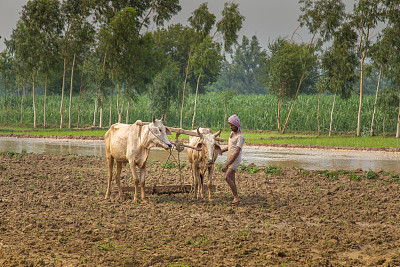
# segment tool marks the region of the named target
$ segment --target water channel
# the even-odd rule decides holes
[[[275,165],[279,167],[296,167],[311,170],[350,170],[359,169],[376,171],[381,169],[400,173],[400,153],[394,152],[372,151],[338,150],[307,149],[301,148],[258,147],[252,146],[245,146],[243,149],[243,163],[247,165],[252,163],[258,166],[262,166]],[[9,151],[21,153],[25,149],[27,153],[46,154],[73,154],[87,156],[105,156],[105,150],[104,141],[72,140],[49,139],[37,138],[20,138],[0,137],[0,152],[5,152]],[[165,162],[170,152],[157,148],[152,148],[148,159]],[[217,163],[226,161],[226,153],[217,158]],[[180,154],[181,161],[187,161],[186,150]],[[173,150],[173,154],[177,159],[177,152]],[[172,156],[170,160],[175,160]]]

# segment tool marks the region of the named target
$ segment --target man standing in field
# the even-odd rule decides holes
[[[230,116],[228,120],[230,127],[232,131],[230,135],[228,143],[228,147],[224,148],[222,152],[228,151],[228,158],[227,163],[223,166],[222,171],[226,172],[225,179],[232,191],[234,198],[232,202],[233,205],[238,203],[239,201],[235,179],[236,170],[241,162],[242,158],[242,149],[245,141],[244,136],[241,130],[240,121],[237,115],[235,114]]]

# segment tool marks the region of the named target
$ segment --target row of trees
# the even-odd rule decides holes
[[[357,118],[357,136],[361,135],[362,124],[361,120],[363,96],[367,87],[371,90],[371,80],[376,79],[376,104],[379,96],[390,105],[395,98],[399,107],[396,137],[400,137],[400,63],[400,0],[357,0],[350,13],[346,13],[345,6],[341,0],[299,0],[302,14],[299,18],[299,26],[307,28],[311,37],[308,42],[297,43],[291,38],[280,37],[268,44],[268,50],[262,49],[255,35],[250,39],[244,36],[241,43],[236,45],[237,35],[245,18],[240,14],[238,4],[226,3],[219,19],[208,10],[207,3],[202,4],[190,15],[188,27],[180,24],[160,27],[180,10],[179,0],[132,1],[80,0],[31,0],[25,7],[10,40],[6,41],[7,49],[2,53],[1,76],[5,88],[27,88],[28,81],[33,92],[38,81],[43,86],[45,96],[48,88],[53,88],[53,93],[62,94],[60,127],[63,127],[62,109],[66,87],[70,85],[70,108],[74,88],[79,88],[78,92],[91,92],[96,100],[94,117],[100,108],[100,122],[102,122],[102,110],[105,96],[117,94],[117,110],[120,119],[125,106],[128,118],[130,105],[137,95],[144,93],[150,94],[154,111],[167,114],[172,100],[181,106],[180,123],[182,128],[182,117],[185,98],[189,94],[197,95],[209,90],[224,93],[225,104],[236,93],[270,93],[277,96],[277,113],[278,130],[284,133],[300,93],[319,94],[329,93],[334,95],[331,110],[330,134],[331,133],[335,108],[336,96],[346,99],[355,93],[360,96]],[[280,116],[282,101],[292,101],[283,124]],[[197,100],[195,101],[192,128],[195,122]],[[371,124],[371,135],[374,134],[374,115]],[[381,87],[385,87],[384,94],[379,93]],[[69,113],[69,128],[73,119]],[[230,55],[230,62],[224,57]],[[73,72],[81,73],[78,77]],[[79,111],[77,124],[79,127]]]
[[[39,82],[46,97],[48,88],[53,88],[53,92],[62,96],[60,106],[60,128],[64,126],[63,106],[65,101],[64,96],[69,85],[69,106],[68,127],[72,127],[71,109],[74,88],[79,87],[79,96],[84,91],[90,91],[96,98],[95,116],[100,108],[100,128],[102,123],[104,97],[117,93],[117,110],[120,119],[124,104],[128,115],[130,105],[137,95],[146,92],[151,93],[155,110],[166,115],[171,100],[185,102],[186,87],[195,88],[196,94],[204,92],[204,86],[216,80],[224,54],[231,50],[237,39],[237,32],[241,29],[244,17],[239,14],[238,4],[226,3],[221,13],[223,17],[218,21],[208,9],[207,3],[202,4],[194,11],[189,19],[189,27],[178,24],[164,28],[160,27],[181,9],[178,0],[164,0],[142,1],[126,0],[118,1],[96,0],[30,0],[25,6],[10,39],[5,41],[7,48],[1,55],[1,80],[7,94],[22,88],[21,108],[26,89],[30,87],[34,96]],[[35,97],[33,100],[34,116],[33,125],[37,126]],[[78,118],[75,122],[79,127],[79,107]],[[75,72],[80,73],[80,77],[76,78]],[[155,31],[148,30],[155,27]]]

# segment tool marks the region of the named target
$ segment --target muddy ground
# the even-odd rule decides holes
[[[400,212],[399,177],[397,173],[356,171],[348,172],[311,171],[300,169],[282,169],[249,167],[238,172],[237,179],[241,201],[237,206],[230,206],[232,197],[218,165],[214,177],[215,190],[213,202],[193,199],[192,194],[148,195],[148,203],[135,203],[130,193],[124,201],[119,200],[115,183],[113,185],[111,200],[104,200],[107,183],[107,168],[105,158],[90,157],[27,154],[16,154],[8,152],[0,154],[0,266],[239,266],[400,266]],[[159,162],[151,162],[148,169],[147,186],[189,183],[190,170],[188,165],[183,167],[182,180],[177,167],[170,164],[164,169]],[[132,186],[131,176],[126,166],[123,171],[123,184]]]

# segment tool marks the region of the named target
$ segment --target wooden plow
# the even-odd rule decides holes
[[[185,147],[190,148],[197,150],[202,150],[184,143],[183,140],[179,140],[180,133],[182,134],[199,137],[196,130],[192,131],[179,128],[167,127],[170,131],[176,133],[176,139],[170,141],[175,147],[178,153],[178,159],[176,160],[178,164],[179,170],[180,175],[181,185],[177,185],[151,186],[145,187],[145,194],[170,194],[185,193],[189,193],[193,191],[192,185],[188,184],[183,184],[182,172],[181,167],[179,154],[183,151]],[[122,187],[123,193],[134,192],[136,188],[128,186],[129,187]],[[137,121],[136,123],[141,126],[146,125],[151,123],[149,122],[145,122]],[[216,186],[212,185],[211,189],[212,193],[216,191]],[[217,141],[225,141],[223,138],[217,137],[216,138]],[[204,191],[208,190],[207,186],[203,184],[203,189]],[[167,162],[172,154],[172,150],[169,156],[166,161]],[[161,177],[163,170],[160,173],[160,177]]]

